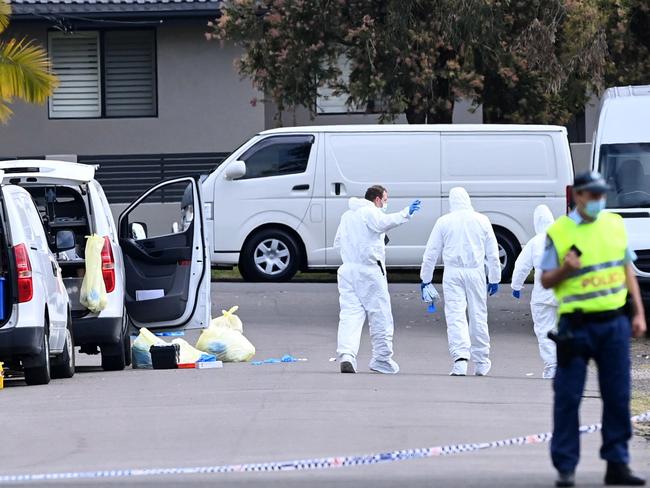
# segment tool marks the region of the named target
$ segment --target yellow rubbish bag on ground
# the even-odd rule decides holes
[[[249,361],[255,356],[255,348],[251,342],[243,335],[243,326],[240,320],[234,314],[238,307],[233,307],[227,312],[223,311],[223,316],[213,320],[208,328],[203,330],[196,345],[198,350],[211,354],[216,355],[218,360],[225,362],[242,362]]]
[[[242,322],[239,318],[235,313],[239,308],[238,306],[234,306],[227,311],[222,310],[222,316],[216,318],[211,321],[211,325],[215,327],[219,327],[223,326],[243,333],[243,326]]]
[[[192,346],[186,341],[183,339],[179,338],[172,340],[172,344],[178,344],[180,348],[179,357],[179,364],[185,364],[201,362],[212,362],[216,361],[216,357],[217,356],[200,351]]]
[[[103,238],[95,234],[88,236],[85,251],[85,275],[82,284],[80,294],[80,300],[81,304],[93,313],[97,313],[103,310],[107,304],[107,296],[102,271],[102,262],[101,253],[105,242]]]
[[[153,369],[150,351],[151,346],[156,345],[164,345],[168,343],[156,336],[147,329],[145,328],[141,328],[137,337],[132,344],[132,364],[134,369]]]

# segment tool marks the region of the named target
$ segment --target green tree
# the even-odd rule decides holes
[[[236,61],[236,67],[242,76],[251,79],[255,87],[276,103],[280,114],[302,106],[309,108],[311,112],[315,112],[315,95],[320,87],[330,84],[334,85],[341,74],[337,64],[340,48],[336,41],[339,29],[338,20],[341,13],[339,2],[316,0],[237,0],[224,2],[221,15],[216,22],[208,24],[211,29],[206,35],[207,39],[228,40],[243,48],[244,54]]]
[[[493,14],[482,37],[487,41],[476,46],[475,55],[476,68],[484,77],[484,89],[475,102],[483,105],[484,121],[490,123],[519,123],[566,124],[576,112],[583,110],[589,92],[597,91],[602,88],[607,53],[603,17],[594,0],[554,0],[498,1],[490,2]]]
[[[650,84],[650,3],[646,0],[602,0],[600,4],[607,17],[607,42],[609,54],[606,72],[606,80],[607,86],[614,86],[642,84]]]
[[[349,103],[364,106],[373,106],[382,113],[382,120],[391,120],[404,113],[409,123],[451,123],[455,99],[477,96],[482,86],[482,77],[474,71],[471,61],[471,47],[476,28],[472,11],[482,2],[467,0],[372,0],[349,3],[345,18],[347,28],[344,55],[351,60],[351,72],[349,85],[341,89],[350,94]]]
[[[11,13],[10,5],[3,0],[0,0],[0,122],[6,123],[13,113],[9,105],[17,98],[29,103],[45,103],[47,99],[53,92],[57,85],[57,77],[50,72],[50,64],[45,50],[26,39],[2,38],[9,24],[9,17]]]
[[[565,123],[585,102],[587,92],[599,89],[602,85],[606,50],[602,12],[594,0],[231,0],[224,2],[221,16],[211,27],[208,38],[233,41],[244,49],[244,54],[238,62],[240,75],[251,78],[256,87],[278,105],[280,111],[304,105],[315,116],[317,89],[326,86],[334,88],[336,94],[348,94],[348,106],[364,107],[381,114],[381,121],[389,121],[404,113],[410,123],[450,123],[455,101],[462,97],[483,105],[486,122],[518,122]],[[349,59],[350,79],[343,79],[337,61],[342,57]]]

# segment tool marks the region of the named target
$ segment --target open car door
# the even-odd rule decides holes
[[[174,330],[184,328],[206,328],[210,323],[210,263],[204,230],[203,209],[197,181],[188,177],[166,181],[151,188],[127,208],[118,218],[119,240],[124,256],[125,280],[125,306],[131,322],[135,328],[147,327],[152,330]]]

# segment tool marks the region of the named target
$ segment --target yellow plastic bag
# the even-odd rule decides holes
[[[153,345],[166,345],[165,341],[159,338],[145,328],[141,328],[139,334],[132,344],[132,363],[134,369],[153,369],[150,351],[150,347]]]
[[[235,313],[239,307],[237,306],[232,306],[228,311],[222,310],[222,316],[214,319],[211,322],[211,326],[218,327],[226,327],[243,333],[243,326],[242,322],[239,318]]]
[[[85,253],[85,274],[80,293],[80,300],[81,304],[93,313],[99,313],[107,306],[107,296],[102,271],[102,263],[101,254],[105,241],[100,236],[93,234],[87,238]]]
[[[210,354],[216,355],[218,359],[224,362],[243,362],[251,360],[255,354],[255,348],[249,340],[239,331],[223,326],[215,326],[211,324],[208,328],[203,330],[195,348]]]
[[[202,362],[211,362],[216,361],[216,356],[200,351],[192,346],[185,340],[178,338],[172,341],[172,344],[178,344],[180,348],[179,359],[179,364],[184,364]]]

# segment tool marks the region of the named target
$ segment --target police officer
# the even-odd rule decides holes
[[[567,216],[559,218],[548,230],[546,247],[542,262],[542,286],[553,289],[559,305],[558,333],[552,338],[557,341],[558,367],[554,383],[554,429],[551,447],[552,461],[559,474],[556,486],[575,486],[574,474],[579,458],[579,407],[585,383],[588,361],[594,359],[598,367],[600,388],[603,405],[601,458],[607,461],[606,485],[645,486],[645,480],[633,474],[628,466],[629,461],[628,442],[632,434],[630,418],[630,335],[642,336],[647,328],[638,284],[631,263],[637,258],[629,246],[623,219],[617,214],[603,212],[608,185],[598,172],[577,175],[572,193],[577,207]]]

